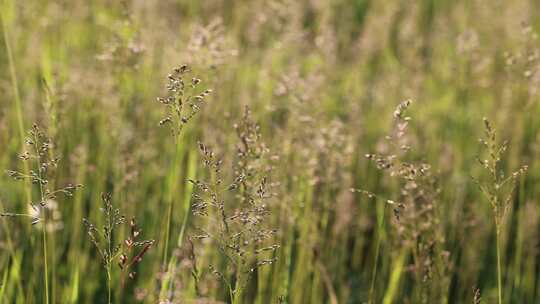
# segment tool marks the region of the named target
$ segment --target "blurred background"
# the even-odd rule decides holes
[[[188,180],[209,177],[200,156],[198,142],[206,143],[223,162],[223,175],[233,177],[239,142],[235,126],[244,118],[245,106],[249,106],[252,120],[260,126],[260,137],[268,151],[272,191],[265,226],[275,228],[273,262],[256,270],[238,303],[481,303],[497,302],[496,232],[492,209],[472,178],[481,183],[490,182],[477,158],[485,155],[478,140],[484,134],[483,116],[490,119],[501,142],[508,139],[508,150],[501,156],[500,169],[508,173],[528,164],[529,172],[518,178],[501,231],[502,289],[503,303],[536,303],[540,301],[539,192],[540,121],[539,116],[540,51],[539,47],[540,5],[538,1],[357,0],[149,1],[31,1],[1,0],[0,75],[0,170],[30,170],[19,158],[29,130],[35,122],[52,142],[60,163],[48,182],[55,185],[84,184],[72,197],[58,196],[45,205],[46,220],[34,225],[26,216],[0,216],[0,302],[6,303],[73,303],[107,303],[107,274],[83,224],[83,218],[102,225],[101,192],[111,192],[114,205],[129,218],[136,217],[144,238],[157,240],[136,268],[137,276],[125,284],[119,275],[113,276],[113,303],[229,303],[228,290],[208,266],[228,263],[212,242],[195,241],[195,250],[179,238],[197,235],[197,227],[212,222],[193,216],[190,210],[194,188]],[[158,125],[167,112],[155,98],[167,95],[168,73],[185,63],[200,81],[199,87],[213,91],[176,140],[168,128]],[[406,99],[413,100],[407,111],[407,152],[395,156],[407,162],[424,164],[431,171],[415,198],[408,195],[411,185],[364,156],[370,152],[392,156],[396,106]],[[27,215],[36,211],[29,205],[39,193],[33,185],[0,175],[0,211]],[[429,217],[410,215],[405,226],[390,202],[419,201],[427,200]],[[168,207],[173,203],[169,233],[165,233]],[[235,195],[227,195],[228,206],[235,206]],[[118,239],[129,233],[129,227],[121,227]],[[377,195],[364,195],[358,188]],[[48,280],[45,294],[44,272]]]

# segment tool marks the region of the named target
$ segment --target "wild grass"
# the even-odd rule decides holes
[[[141,233],[133,217],[129,222],[130,230],[129,234],[123,242],[117,242],[118,237],[116,232],[121,225],[125,224],[125,216],[121,215],[120,210],[114,207],[111,201],[111,195],[105,192],[102,196],[103,205],[100,209],[103,213],[104,219],[104,223],[103,227],[98,228],[87,219],[83,219],[83,222],[86,227],[88,236],[98,253],[102,264],[106,270],[107,284],[107,301],[112,304],[112,293],[113,267],[117,264],[121,273],[120,284],[121,289],[125,287],[126,274],[131,279],[135,278],[136,273],[133,269],[140,263],[147,252],[154,243],[154,240],[138,240]]]
[[[508,175],[500,168],[503,155],[509,146],[507,142],[500,144],[497,141],[496,131],[488,119],[484,117],[485,135],[480,141],[487,151],[488,156],[487,159],[477,159],[484,169],[489,173],[490,178],[488,182],[483,183],[477,182],[480,189],[489,203],[492,209],[496,232],[497,279],[498,304],[503,302],[502,289],[501,242],[501,232],[507,212],[511,205],[515,189],[518,184],[520,176],[526,173],[528,166],[526,165]]]
[[[210,263],[207,267],[229,291],[229,299],[231,303],[242,303],[245,291],[252,278],[258,273],[260,267],[271,265],[276,261],[275,252],[280,246],[273,241],[276,230],[264,226],[270,213],[267,201],[273,197],[268,188],[270,184],[269,177],[271,166],[267,157],[269,153],[267,148],[261,140],[260,126],[251,120],[250,110],[246,107],[242,121],[234,126],[238,139],[236,159],[233,169],[232,181],[224,181],[222,174],[222,160],[218,158],[210,148],[203,144],[199,144],[204,165],[210,170],[210,181],[190,180],[195,186],[195,191],[192,197],[192,209],[194,214],[207,218],[204,226],[196,228],[197,234],[190,239],[199,240],[210,239],[211,247],[205,247],[205,251],[218,252],[222,255],[223,266],[215,266]],[[193,272],[197,284],[201,280],[198,268],[194,263]]]
[[[540,300],[539,237],[540,130],[538,85],[540,81],[539,6],[535,1],[444,1],[258,0],[239,2],[216,0],[28,1],[0,0],[0,172],[0,231],[0,303],[314,303],[536,303]]]
[[[49,304],[49,260],[48,256],[49,248],[48,241],[50,232],[59,229],[56,216],[58,207],[56,200],[58,195],[62,194],[68,197],[73,196],[74,191],[83,186],[70,184],[60,188],[54,188],[54,178],[55,170],[58,166],[59,158],[53,153],[54,144],[35,123],[28,132],[25,142],[26,147],[18,157],[23,164],[24,171],[12,170],[6,170],[7,175],[16,181],[28,181],[38,189],[37,197],[31,196],[27,213],[20,213],[6,212],[0,213],[0,217],[25,217],[31,220],[31,225],[41,225],[43,262],[44,266],[43,279],[45,290],[45,297],[44,302]]]

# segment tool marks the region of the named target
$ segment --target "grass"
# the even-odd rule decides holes
[[[218,0],[200,1],[26,1],[0,0],[0,172],[0,231],[0,303],[375,303],[538,303],[540,296],[537,244],[540,221],[539,193],[540,111],[538,91],[540,60],[538,3],[526,0],[491,2],[477,0],[400,2],[336,0],[332,1],[259,0],[237,3]],[[112,228],[110,214],[115,210],[126,218]]]

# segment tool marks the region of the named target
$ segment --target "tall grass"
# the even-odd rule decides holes
[[[247,2],[166,0],[162,1],[0,1],[0,172],[0,229],[0,303],[378,303],[537,303],[540,284],[538,263],[540,123],[538,97],[540,80],[539,5],[534,1],[446,1],[256,0]],[[127,219],[111,228],[110,214],[116,210]]]

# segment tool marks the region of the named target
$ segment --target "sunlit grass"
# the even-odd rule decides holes
[[[0,303],[192,303],[219,302],[252,303],[480,303],[537,303],[540,285],[537,248],[540,209],[538,203],[540,128],[538,97],[540,80],[539,5],[533,1],[390,1],[350,0],[160,1],[28,1],[0,0],[0,172],[0,226]],[[107,226],[102,193],[110,193],[110,200],[128,219],[137,218],[136,230],[154,243],[124,275],[121,268],[123,252],[111,250],[106,264],[98,255],[104,243],[93,244],[82,220],[87,219],[99,230]],[[43,178],[39,160],[26,154],[28,132],[35,123],[52,144],[42,157],[58,155],[53,175]],[[128,220],[105,239],[112,245],[136,238]],[[74,195],[48,197],[47,190],[61,188]],[[499,130],[493,143],[487,127]]]

